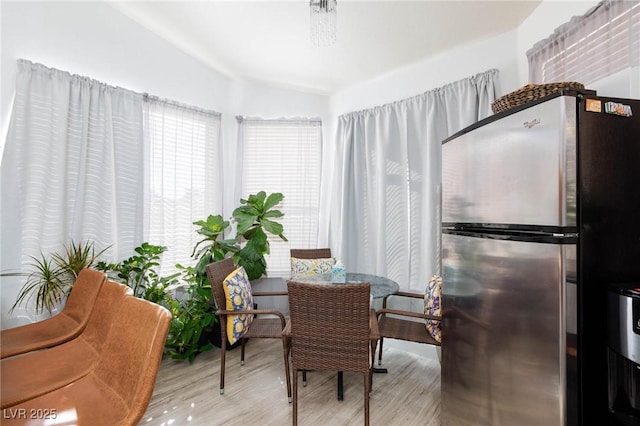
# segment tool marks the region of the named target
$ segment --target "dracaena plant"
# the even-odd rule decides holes
[[[99,258],[108,248],[96,251],[93,241],[72,242],[64,246],[62,252],[40,253],[40,257],[31,257],[31,262],[27,264],[28,272],[9,272],[1,273],[0,276],[26,276],[27,279],[20,291],[16,300],[10,311],[11,313],[20,306],[25,305],[35,297],[34,309],[37,314],[42,314],[45,310],[50,314],[66,299],[81,269],[95,267]]]
[[[274,193],[267,195],[263,190],[256,194],[252,194],[246,199],[240,199],[241,205],[233,211],[232,215],[236,223],[236,237],[239,243],[245,242],[243,246],[233,257],[236,264],[244,267],[250,280],[256,279],[265,275],[267,264],[264,256],[270,252],[268,233],[278,237],[285,241],[288,241],[283,232],[283,225],[276,220],[284,216],[282,212],[274,208],[285,198],[282,193]]]

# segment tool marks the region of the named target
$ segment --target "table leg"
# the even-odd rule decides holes
[[[373,373],[386,373],[388,372],[387,368],[373,367],[372,369]]]
[[[337,397],[340,402],[344,399],[343,380],[343,372],[339,370],[337,380]]]

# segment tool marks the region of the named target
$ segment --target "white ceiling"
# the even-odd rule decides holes
[[[539,4],[541,0],[497,1],[472,0],[468,1],[385,1],[337,0],[337,43],[329,47],[313,47],[309,40],[309,0],[273,1],[134,1],[112,2],[112,6],[214,69],[230,77],[318,93],[330,94],[357,83],[371,79],[458,46],[492,37],[516,28]]]

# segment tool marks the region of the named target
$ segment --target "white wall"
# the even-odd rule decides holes
[[[505,94],[528,83],[528,64],[526,53],[537,42],[550,36],[557,27],[568,21],[574,16],[582,15],[600,2],[596,1],[568,1],[546,0],[515,30],[492,38],[456,48],[374,79],[346,89],[332,96],[332,113],[337,115],[381,105],[410,97],[444,85],[473,75],[491,68],[497,68],[500,72],[500,94]]]
[[[232,80],[211,69],[136,23],[109,5],[99,2],[13,2],[1,1],[0,6],[0,131],[0,153],[4,147],[16,75],[16,59],[22,58],[138,92],[143,92],[222,113],[223,133],[226,162],[229,166],[233,163],[237,133],[235,115],[245,115],[271,117],[314,116],[329,120],[329,97],[267,87],[259,84]],[[2,277],[0,288],[0,300],[1,328],[7,328],[28,322],[35,318],[9,316],[8,312],[20,290],[18,280]],[[10,248],[20,235],[1,235],[0,240],[4,248]],[[237,200],[231,198],[226,205],[237,205]],[[231,211],[219,212],[229,217]]]
[[[23,58],[52,67],[93,78],[111,85],[119,86],[139,92],[144,92],[219,111],[224,109],[228,90],[227,81],[202,64],[176,49],[105,4],[93,2],[60,3],[54,2],[2,2],[1,96],[2,126],[5,130],[15,82],[16,59]]]
[[[490,39],[480,41],[451,50],[377,78],[346,89],[332,96],[332,112],[338,115],[369,108],[411,97],[493,68],[498,68],[500,72],[500,80],[509,87],[515,84],[516,65],[514,56],[516,49],[516,33],[512,31]]]
[[[235,115],[288,116],[306,114],[328,118],[328,97],[269,87],[254,83],[231,80],[183,52],[106,4],[98,2],[44,2],[2,2],[0,6],[2,39],[0,94],[0,110],[1,128],[6,130],[15,81],[16,59],[23,58],[139,92],[146,92],[157,96],[222,112],[235,128]]]

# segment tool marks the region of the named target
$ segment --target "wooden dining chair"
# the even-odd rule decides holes
[[[225,364],[226,344],[229,334],[227,330],[229,322],[243,315],[248,319],[241,334],[234,336],[241,340],[241,365],[244,365],[245,353],[245,343],[250,338],[265,338],[278,339],[282,340],[288,401],[292,402],[290,373],[289,366],[289,340],[282,334],[286,324],[285,316],[279,311],[274,309],[255,309],[253,305],[243,309],[228,309],[227,300],[225,293],[225,280],[240,268],[235,266],[232,259],[228,258],[208,265],[206,269],[208,278],[212,287],[214,300],[217,307],[217,314],[220,322],[221,340],[220,394],[224,394],[225,376]],[[287,292],[253,292],[249,284],[248,290],[250,298],[262,296],[286,296]]]
[[[290,317],[285,334],[291,339],[291,358],[293,370],[293,426],[298,424],[298,371],[314,370],[343,371],[362,373],[364,382],[364,413],[365,425],[369,425],[369,401],[372,383],[372,367],[375,357],[375,350],[379,336],[375,311],[370,308],[370,283],[363,283],[336,285],[309,284],[292,281],[288,282]]]

